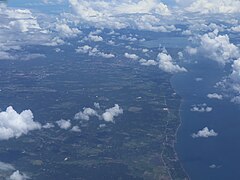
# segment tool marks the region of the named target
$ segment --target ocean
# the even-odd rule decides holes
[[[239,179],[240,173],[238,165],[240,160],[240,145],[239,141],[240,133],[240,123],[239,119],[240,115],[240,109],[238,105],[232,103],[227,99],[220,100],[207,98],[207,94],[212,93],[217,93],[221,94],[221,89],[213,87],[217,84],[225,74],[223,68],[216,63],[203,57],[197,57],[197,63],[192,61],[182,64],[187,67],[189,72],[182,74],[176,74],[171,81],[173,87],[182,98],[182,104],[180,109],[180,113],[182,124],[178,132],[178,140],[176,146],[176,150],[185,170],[193,180],[224,180],[228,179],[235,180]],[[218,136],[205,138],[192,138],[192,134],[201,130],[205,127],[208,127],[218,133]],[[190,111],[191,107],[196,104],[202,104],[205,103],[214,109],[210,112],[194,112]]]

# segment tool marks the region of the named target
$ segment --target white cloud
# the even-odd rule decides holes
[[[184,67],[180,67],[180,66],[174,63],[172,58],[171,55],[169,55],[166,51],[162,51],[164,52],[159,53],[157,57],[157,59],[159,62],[159,68],[164,71],[170,73],[176,73],[183,72],[187,72],[187,71]]]
[[[231,102],[236,104],[240,104],[240,96],[238,95],[234,97],[232,97]]]
[[[213,32],[212,32],[205,34],[200,37],[201,49],[203,52],[205,54],[211,59],[216,61],[224,65],[227,63],[228,63],[233,59],[238,58],[240,54],[239,52],[239,48],[232,43],[231,44],[227,34],[225,35],[218,35],[218,31],[216,30]]]
[[[46,123],[46,124],[42,126],[42,128],[47,129],[49,129],[55,127],[54,124],[50,123]]]
[[[211,93],[213,94],[208,94],[207,97],[211,99],[215,99],[222,100],[223,98],[223,96],[219,94],[215,93]]]
[[[86,120],[86,121],[90,120],[90,117],[94,116],[99,117],[99,116],[96,110],[95,110],[91,108],[84,108],[83,111],[78,112],[80,113],[75,114],[75,115],[74,119],[81,120]]]
[[[197,54],[198,51],[197,48],[192,48],[194,47],[187,46],[186,48],[186,52],[191,55],[193,55]]]
[[[40,123],[36,122],[33,121],[33,115],[31,111],[32,110],[26,110],[22,112],[19,114],[10,106],[4,111],[0,112],[0,140],[6,140],[12,138],[17,138],[23,135],[23,134],[27,134],[30,131],[34,130],[41,129],[41,127]]]
[[[121,106],[117,105],[119,104],[115,104],[115,106],[111,108],[105,110],[105,111],[102,115],[103,120],[109,122],[114,122],[114,117],[116,117],[120,115],[121,114],[123,114],[123,109],[119,107]]]
[[[233,82],[232,81],[233,88],[235,91],[240,92],[240,58],[236,60],[235,60],[232,65],[232,72],[230,76],[230,78]]]
[[[240,1],[236,0],[196,0],[188,7],[186,9],[191,12],[198,12],[203,14],[214,13],[239,13],[240,11]]]
[[[238,104],[240,104],[240,58],[236,60],[234,60],[232,66],[232,70],[231,74],[226,77],[221,81],[218,84],[217,82],[217,87],[221,87],[223,89],[227,91],[230,96],[231,100],[231,102]]]
[[[167,6],[161,2],[157,0],[142,0],[138,1],[132,0],[121,0],[123,1],[115,0],[98,0],[94,1],[80,0],[69,0],[72,7],[80,19],[81,22],[89,23],[91,25],[98,27],[106,27],[116,29],[126,28],[129,27],[133,28],[149,30],[158,31],[167,31],[176,30],[175,26],[171,25],[161,24],[161,21],[159,20],[159,16],[166,16],[171,15],[171,12]]]
[[[129,59],[136,60],[140,59],[139,58],[139,56],[135,54],[133,54],[125,53],[124,56]]]
[[[100,109],[100,104],[96,102],[94,102],[94,106],[95,108]]]
[[[240,32],[240,25],[232,27],[231,26],[231,30],[234,32]]]
[[[203,138],[214,137],[218,135],[218,133],[216,133],[213,129],[211,130],[208,129],[208,127],[203,128],[202,130],[200,130],[196,133],[192,134],[192,137],[195,138]]]
[[[123,113],[123,109],[117,104],[113,107],[105,110],[103,114],[100,108],[100,104],[98,103],[94,103],[94,107],[98,110],[95,110],[91,108],[83,108],[83,111],[81,111],[76,114],[75,115],[74,119],[78,120],[82,120],[89,121],[91,117],[96,117],[100,120],[103,120],[109,122],[114,122],[114,117],[116,117]]]
[[[85,46],[78,47],[76,50],[77,53],[89,53],[90,49],[91,51],[92,49],[93,48],[87,45],[83,45]]]
[[[206,112],[210,112],[214,109],[212,107],[206,106],[208,105],[204,103],[204,104],[193,105],[191,109],[189,109],[193,112],[200,112],[201,113]]]
[[[110,53],[108,53],[102,52],[95,47],[94,48],[87,45],[83,45],[85,46],[78,47],[75,51],[77,52],[75,53],[81,53],[86,54],[87,52],[89,56],[94,56],[106,58],[114,58],[115,56],[114,54]]]
[[[81,132],[81,128],[80,130],[79,126],[73,126],[71,130],[71,131],[76,132]]]
[[[159,63],[154,60],[150,60],[140,59],[140,61],[139,61],[141,65],[146,66],[152,66],[159,65],[157,64]]]
[[[0,161],[0,171],[11,171],[16,169],[10,164],[6,163],[5,163]]]
[[[94,35],[90,33],[88,37],[89,39],[90,40],[95,42],[99,42],[103,41],[103,38],[102,37],[98,35]]]
[[[197,77],[199,78],[195,78],[195,81],[199,82],[204,80],[202,79],[204,78]]]
[[[24,174],[20,173],[18,170],[16,171],[11,175],[9,179],[12,180],[25,180],[30,179],[27,175],[23,173]]]
[[[181,61],[184,57],[184,56],[183,52],[178,52],[178,57]]]
[[[0,36],[0,59],[10,60],[15,59],[20,59],[29,58],[30,56],[26,56],[23,52],[26,49],[22,48],[27,45],[29,46],[34,45],[58,45],[63,43],[55,34],[54,32],[50,30],[54,23],[50,23],[52,17],[41,14],[39,18],[39,14],[35,14],[34,11],[30,11],[29,9],[22,9],[9,7],[5,5],[0,4],[0,27],[1,31]],[[24,54],[24,57],[20,57],[23,55]],[[32,59],[33,55],[31,55]],[[55,32],[55,28],[54,29]]]
[[[71,121],[70,120],[66,120],[62,119],[58,121],[56,121],[56,122],[58,126],[62,129],[65,129],[66,130],[70,128],[71,126]]]
[[[109,58],[113,58],[116,56],[114,54],[110,53],[99,52],[97,55],[101,57],[109,59]]]
[[[56,29],[60,34],[61,36],[66,37],[76,37],[79,33],[80,35],[81,31],[79,29],[75,28],[68,27],[70,26],[63,22],[57,22],[56,25]]]

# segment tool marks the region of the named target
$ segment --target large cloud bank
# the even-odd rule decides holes
[[[141,1],[127,0],[120,1],[112,0],[107,1],[105,0],[90,1],[82,0],[69,0],[70,3],[75,12],[81,20],[95,26],[101,27],[105,27],[117,29],[125,28],[130,27],[141,29],[156,31],[165,31],[163,32],[169,31],[176,30],[175,26],[171,25],[167,25],[160,21],[159,16],[166,16],[171,15],[171,12],[167,6],[161,2],[154,0],[139,0]]]
[[[231,13],[239,13],[240,11],[240,1],[238,0],[195,0],[190,6],[186,8],[188,10],[186,11],[194,12],[198,12],[203,14],[207,14],[212,13],[210,14],[217,13],[222,13],[226,14]]]

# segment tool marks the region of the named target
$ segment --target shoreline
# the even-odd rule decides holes
[[[179,130],[181,127],[183,123],[183,121],[181,115],[181,111],[184,100],[182,96],[175,90],[177,89],[174,89],[172,80],[173,76],[172,76],[169,81],[172,89],[180,99],[178,110],[178,115],[179,123],[177,129],[176,129],[174,137],[175,137],[175,141],[173,145],[173,149],[176,155],[182,170],[187,177],[188,180],[192,180],[191,179],[188,173],[184,167],[182,162],[181,161],[179,157],[179,155],[176,149],[176,145],[178,141],[178,136]]]
[[[176,147],[175,147],[178,141],[178,133],[180,128],[181,128],[183,121],[182,122],[181,112],[181,108],[184,101],[184,99],[178,94],[181,99],[179,108],[178,112],[179,118],[179,123],[180,121],[178,128],[176,130],[175,137],[174,150],[178,158],[180,164],[182,168],[182,169],[186,175],[188,179],[188,180],[192,180],[191,179],[189,175],[184,167],[182,162],[181,161],[177,152]]]

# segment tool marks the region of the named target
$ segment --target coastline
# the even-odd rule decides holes
[[[179,155],[176,149],[176,145],[178,141],[178,137],[179,129],[181,128],[183,121],[182,122],[181,111],[182,105],[184,101],[184,100],[178,93],[178,97],[179,95],[181,99],[180,102],[179,111],[178,109],[179,113],[178,111],[179,121],[180,122],[178,128],[177,128],[175,136],[176,140],[174,144],[174,150],[177,155],[179,162],[182,168],[182,169],[186,175],[188,180],[192,180],[191,179],[189,175],[184,167],[182,162],[181,161],[179,157]]]
[[[189,174],[187,172],[184,168],[183,164],[180,160],[178,153],[176,149],[176,144],[178,140],[178,134],[179,130],[182,125],[181,111],[181,107],[184,100],[176,91],[173,87],[171,81],[172,77],[170,77],[169,80],[169,84],[171,88],[171,90],[167,92],[166,97],[171,97],[166,99],[166,105],[168,108],[168,113],[166,129],[166,139],[164,143],[164,149],[162,153],[162,161],[163,159],[165,165],[168,170],[170,177],[170,179],[175,180],[173,179],[184,180],[190,180]],[[168,96],[170,95],[171,92],[172,96]],[[175,132],[170,132],[172,130]],[[171,152],[172,150],[172,153],[168,153]]]

